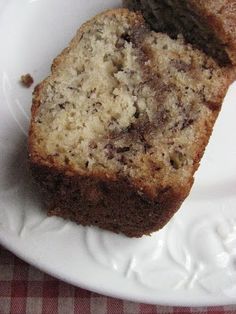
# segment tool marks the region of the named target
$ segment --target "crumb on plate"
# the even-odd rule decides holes
[[[20,80],[23,86],[24,86],[28,88],[32,85],[34,81],[31,75],[29,73],[21,76],[21,80]]]

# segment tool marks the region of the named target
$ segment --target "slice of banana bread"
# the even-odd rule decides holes
[[[147,20],[154,30],[168,33],[172,38],[176,38],[180,33],[184,35],[187,41],[202,49],[208,54],[217,59],[220,64],[225,65],[231,62],[236,65],[236,34],[235,30],[236,24],[236,0],[149,0],[124,0],[124,2],[130,9],[141,10]]]
[[[152,232],[164,226],[180,206],[189,193],[193,182],[193,176],[198,167],[229,84],[233,79],[234,73],[227,67],[220,67],[215,61],[180,38],[173,40],[165,34],[149,31],[141,15],[124,9],[115,9],[97,16],[81,27],[77,34],[68,47],[53,61],[52,74],[39,85],[34,92],[29,140],[29,156],[33,174],[45,193],[50,215],[56,215],[73,220],[82,225],[94,225],[130,236],[138,237]]]

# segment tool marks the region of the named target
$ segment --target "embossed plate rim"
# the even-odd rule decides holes
[[[119,293],[115,292],[110,289],[102,289],[99,287],[95,287],[95,285],[86,284],[85,282],[77,280],[79,278],[74,279],[61,275],[43,263],[37,261],[36,257],[31,258],[20,249],[17,249],[17,247],[2,236],[0,231],[0,244],[5,248],[13,253],[19,258],[42,271],[58,279],[73,285],[102,295],[124,300],[129,301],[137,302],[147,304],[151,304],[163,306],[189,307],[195,307],[235,305],[236,300],[232,300],[232,302],[226,301],[224,297],[217,299],[209,300],[208,295],[205,300],[186,300],[184,296],[182,299],[175,300],[170,300],[168,297],[159,299],[155,298],[142,297],[130,296],[126,293],[121,290]]]

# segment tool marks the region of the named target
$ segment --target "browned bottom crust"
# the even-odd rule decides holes
[[[44,166],[31,165],[32,172],[34,177],[40,185],[43,191],[47,205],[49,215],[54,215],[69,219],[79,224],[86,226],[93,225],[118,233],[123,233],[130,237],[140,237],[145,234],[147,235],[162,228],[170,219],[180,206],[188,194],[187,190],[177,195],[170,186],[158,191],[156,200],[152,201],[139,192],[124,179],[113,182],[107,179],[86,177],[76,176],[71,177]]]

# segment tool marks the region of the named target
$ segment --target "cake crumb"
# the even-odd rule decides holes
[[[22,75],[20,80],[23,86],[28,88],[32,86],[30,85],[32,85],[34,81],[31,75],[28,73],[29,74]]]

